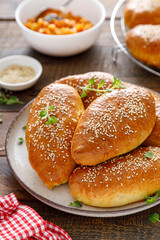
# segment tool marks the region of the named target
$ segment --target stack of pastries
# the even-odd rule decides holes
[[[26,129],[26,141],[29,159],[31,165],[48,188],[52,189],[55,186],[65,183],[69,181],[70,192],[75,199],[87,205],[101,207],[111,207],[120,206],[138,201],[143,200],[145,196],[153,194],[160,189],[160,124],[160,102],[156,95],[152,93],[147,89],[119,81],[112,75],[108,73],[96,72],[92,72],[84,74],[69,76],[58,80],[54,83],[49,85],[42,90],[32,104]],[[55,117],[56,121],[49,123],[47,118],[43,116],[45,110],[50,118]],[[115,79],[119,84],[115,85]]]
[[[143,62],[149,65],[157,67],[160,67],[160,0],[129,0],[126,5],[124,11],[124,20],[127,27],[132,28],[127,32],[126,37],[126,43],[129,50],[134,57]]]

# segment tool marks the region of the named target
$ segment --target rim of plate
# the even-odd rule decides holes
[[[17,120],[21,115],[34,100],[35,99],[33,99],[24,106],[18,113],[14,119],[9,127],[6,135],[5,144],[5,148],[7,161],[11,170],[13,174],[16,179],[24,189],[37,199],[49,206],[59,210],[65,212],[76,215],[84,216],[89,217],[117,217],[129,215],[137,213],[151,208],[156,206],[160,203],[160,199],[159,199],[154,203],[150,205],[144,205],[128,208],[130,209],[120,210],[116,210],[116,207],[114,212],[113,210],[110,211],[103,211],[87,210],[72,208],[68,206],[64,206],[60,204],[55,203],[52,201],[42,196],[34,191],[29,187],[20,179],[18,175],[14,170],[11,165],[12,160],[9,157],[8,152],[8,148],[9,136]],[[155,92],[159,97],[160,95],[158,92],[152,91]],[[132,205],[131,203],[127,206]]]

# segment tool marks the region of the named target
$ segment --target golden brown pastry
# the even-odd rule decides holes
[[[126,44],[131,54],[137,59],[149,65],[155,66],[156,67],[160,67],[160,25],[139,25],[128,31],[126,35]]]
[[[71,149],[72,157],[77,164],[86,165],[95,165],[111,158],[128,152],[140,145],[150,134],[154,126],[156,118],[155,113],[155,101],[150,91],[146,89],[138,87],[131,87],[120,91],[115,90],[109,94],[105,94],[93,101],[83,114],[77,126],[72,140]]]
[[[147,138],[143,144],[143,145],[148,146],[156,146],[160,147],[160,100],[156,99],[155,98],[156,114],[156,122],[154,127],[151,133],[148,138]]]
[[[84,106],[78,93],[75,89],[70,86],[63,84],[50,84],[43,89],[39,94],[32,104],[30,112],[26,129],[26,141],[30,163],[33,168],[38,174],[41,179],[46,185],[50,189],[54,186],[62,184],[68,181],[69,177],[76,165],[71,156],[71,140],[80,117],[84,110]],[[40,116],[40,112],[46,109],[47,105],[50,117],[56,117],[57,122],[47,125],[49,118],[44,119]]]
[[[69,185],[71,194],[75,199],[88,205],[99,207],[115,207],[124,205],[138,201],[143,200],[144,196],[148,196],[157,192],[160,188],[160,148],[156,147],[144,147],[135,150],[123,156],[117,157],[102,164],[95,166],[80,166],[75,169],[69,180]]]
[[[83,91],[80,87],[84,87],[89,84],[89,80],[93,78],[94,78],[94,83],[95,81],[94,88],[96,89],[98,88],[98,84],[103,80],[104,80],[104,83],[100,90],[108,88],[111,88],[113,85],[114,80],[114,76],[111,74],[103,72],[89,72],[83,74],[68,76],[63,78],[57,81],[56,82],[56,83],[60,83],[67,84],[75,88],[79,93],[81,97],[81,95]],[[86,109],[90,104],[91,102],[101,95],[100,93],[91,91],[88,91],[86,97],[81,99],[83,102]],[[124,85],[125,85],[125,83],[121,83]]]
[[[129,27],[131,28],[137,25],[144,24],[160,24],[160,1],[158,0],[129,0],[125,7],[124,12],[124,16],[125,24]]]

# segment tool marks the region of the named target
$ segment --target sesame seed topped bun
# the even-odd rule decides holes
[[[143,145],[148,146],[156,146],[160,147],[160,101],[159,99],[155,99],[156,116],[156,122],[154,127],[151,133],[148,138],[147,138],[143,144]]]
[[[125,24],[129,27],[131,28],[137,25],[144,24],[160,24],[160,1],[158,0],[129,0],[126,5],[124,11],[124,16]]]
[[[156,147],[142,147],[136,149],[129,153],[112,159],[104,163],[100,164],[96,166],[80,166],[75,169],[69,180],[69,185],[71,194],[76,200],[88,205],[92,206],[101,207],[115,207],[125,205],[130,203],[139,201],[144,199],[144,197],[156,193],[160,188],[160,148]]]
[[[103,80],[104,80],[104,84],[103,85],[100,89],[103,90],[101,89],[111,88],[113,85],[114,80],[114,76],[112,74],[103,72],[89,72],[87,73],[81,74],[69,76],[63,78],[55,82],[56,83],[68,84],[76,89],[80,95],[80,97],[83,92],[84,91],[80,88],[86,86],[89,84],[89,80],[93,78],[94,78],[94,88],[97,89],[98,89],[98,84]],[[99,92],[92,91],[88,91],[86,97],[82,98],[82,100],[84,104],[85,109],[89,106],[91,102],[101,95]]]
[[[76,127],[80,117],[84,110],[84,107],[81,99],[77,91],[73,87],[63,84],[50,84],[43,89],[39,94],[32,104],[26,128],[26,141],[28,152],[29,160],[33,168],[38,174],[41,179],[46,185],[50,189],[54,186],[62,184],[68,181],[69,177],[76,165],[71,156],[71,141]],[[39,113],[43,114],[46,109],[46,107],[50,117],[54,117],[55,122],[48,124],[49,118],[42,118]]]
[[[157,67],[160,67],[160,25],[138,25],[127,32],[126,37],[126,44],[131,54],[137,59],[149,65]]]
[[[138,87],[130,87],[120,91],[116,90],[108,94],[107,93],[98,98],[93,101],[83,114],[78,124],[73,136],[71,148],[72,157],[77,164],[84,165],[93,165],[101,163],[116,156],[129,152],[138,146],[148,137],[152,130],[156,121],[155,108],[155,101],[150,91],[146,89]]]

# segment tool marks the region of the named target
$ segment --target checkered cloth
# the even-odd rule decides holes
[[[27,206],[23,205],[20,204],[14,194],[12,193],[7,196],[3,197],[0,196],[0,240],[19,240],[23,239],[28,240],[32,239],[39,240],[72,240],[71,238],[64,230],[57,226],[53,224],[42,219],[38,214],[38,213],[31,208]]]

